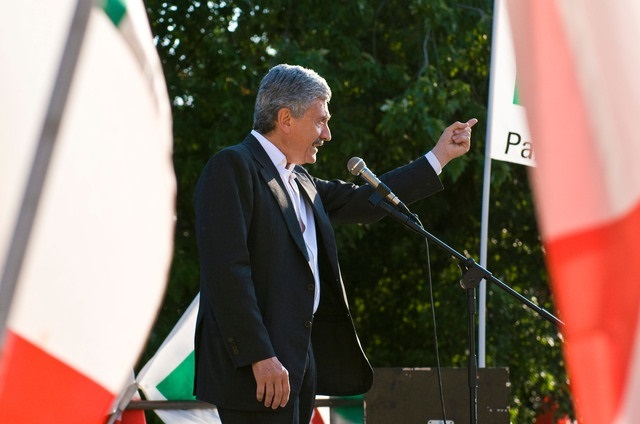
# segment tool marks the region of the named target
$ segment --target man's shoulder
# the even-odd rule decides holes
[[[249,134],[244,140],[236,144],[231,145],[222,147],[214,156],[223,155],[244,155],[248,154],[255,146],[253,145],[258,144],[255,138]]]
[[[259,143],[250,135],[239,143],[232,145],[223,147],[212,156],[209,161],[211,164],[228,163],[230,164],[239,161],[246,161],[255,156],[256,146],[259,148]]]

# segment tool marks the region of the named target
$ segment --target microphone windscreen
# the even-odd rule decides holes
[[[357,157],[352,157],[348,162],[347,167],[348,171],[352,174],[357,176],[358,175],[359,175],[366,165],[364,161],[361,158]]]

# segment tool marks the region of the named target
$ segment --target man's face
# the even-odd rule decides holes
[[[317,99],[309,108],[301,118],[292,118],[290,140],[287,156],[287,162],[302,165],[316,162],[316,156],[318,152],[318,148],[322,146],[324,142],[331,140],[331,134],[329,129],[328,122],[331,116],[328,110],[328,105],[325,100]]]

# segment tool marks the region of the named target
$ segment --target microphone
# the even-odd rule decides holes
[[[358,157],[352,157],[348,162],[347,167],[348,171],[355,176],[359,176],[365,180],[370,185],[385,199],[395,206],[400,208],[405,211],[409,211],[405,204],[391,191],[389,187],[379,180],[377,176],[367,168],[364,160]]]

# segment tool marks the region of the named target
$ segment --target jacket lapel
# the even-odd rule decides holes
[[[296,172],[297,179],[302,189],[301,192],[306,197],[308,204],[312,205],[316,227],[317,234],[319,234],[318,240],[319,248],[323,248],[326,252],[330,263],[336,276],[339,275],[338,263],[336,254],[337,248],[333,231],[329,217],[326,213],[320,197],[313,183],[306,172]]]
[[[304,257],[308,260],[308,254],[298,219],[287,191],[284,186],[281,178],[275,166],[260,144],[253,136],[249,135],[245,140],[245,144],[255,159],[260,165],[260,172],[261,176],[266,183],[275,199],[284,217],[288,229]]]

